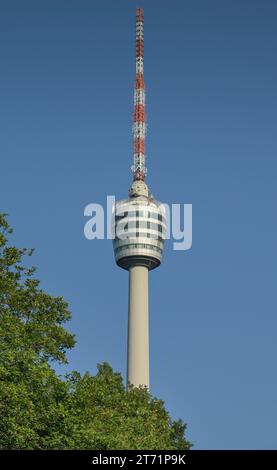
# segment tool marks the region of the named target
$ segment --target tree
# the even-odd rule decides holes
[[[65,350],[74,346],[74,336],[61,325],[70,319],[67,303],[60,297],[52,297],[39,288],[39,281],[34,278],[35,268],[25,268],[22,264],[22,257],[32,255],[32,250],[20,249],[8,245],[8,237],[12,232],[4,215],[0,215],[0,342],[1,346],[0,357],[0,448],[23,448],[27,449],[38,448],[43,448],[43,439],[45,435],[54,434],[58,427],[58,432],[63,432],[59,428],[59,416],[63,414],[68,386],[57,377],[54,371],[50,366],[50,361],[66,362]]]
[[[35,269],[22,266],[24,257],[32,255],[32,250],[20,249],[8,245],[8,238],[12,231],[4,215],[0,215],[0,416],[0,449],[187,449],[191,444],[184,438],[185,426],[182,421],[173,422],[161,401],[151,397],[147,390],[134,388],[126,392],[121,375],[114,372],[108,364],[99,365],[96,377],[86,373],[83,377],[76,371],[65,377],[59,377],[52,366],[53,361],[66,362],[66,350],[73,347],[75,343],[74,336],[64,328],[64,323],[70,319],[70,313],[67,304],[62,297],[54,297],[44,292],[40,287],[39,281],[34,277]]]
[[[86,374],[82,377],[76,373],[71,375],[68,379],[71,384],[69,410],[68,419],[70,423],[67,428],[78,430],[74,435],[74,440],[71,444],[72,448],[111,450],[124,449],[186,449],[190,447],[190,443],[184,438],[185,425],[180,421],[174,423],[165,409],[162,401],[151,397],[146,389],[131,388],[128,392],[125,388],[121,375],[113,372],[112,368],[106,363],[98,365],[98,372],[96,376]]]

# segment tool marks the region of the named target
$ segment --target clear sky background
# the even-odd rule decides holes
[[[77,336],[77,346],[69,354],[69,366],[57,369],[61,372],[74,369],[95,373],[97,362],[107,361],[125,376],[127,328],[127,273],[115,266],[111,241],[87,241],[83,234],[85,204],[93,202],[105,204],[106,196],[126,197],[131,178],[132,150],[131,121],[135,70],[134,62],[135,6],[145,8],[145,75],[147,91],[148,136],[147,140],[148,182],[154,195],[160,200],[170,203],[193,203],[193,248],[186,252],[173,251],[171,242],[167,243],[163,266],[150,274],[151,392],[164,400],[174,418],[182,417],[188,424],[188,436],[197,448],[273,448],[277,449],[277,409],[276,208],[277,34],[277,2],[273,0],[174,0],[170,1],[94,0],[1,0],[0,29],[0,94],[1,210],[10,213],[9,220],[15,230],[13,239],[19,246],[36,247],[34,259],[43,288],[68,300],[73,317],[69,327]]]

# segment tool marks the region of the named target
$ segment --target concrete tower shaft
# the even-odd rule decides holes
[[[128,342],[127,365],[127,372],[128,382],[136,387],[145,386],[149,389],[149,338],[148,297],[148,269],[144,266],[134,266],[129,268],[129,304],[128,308],[129,312],[128,319]]]

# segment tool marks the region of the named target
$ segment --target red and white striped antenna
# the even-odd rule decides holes
[[[144,181],[147,171],[145,164],[145,147],[146,125],[145,100],[145,88],[143,74],[143,63],[144,41],[143,37],[144,21],[144,14],[143,9],[137,7],[136,14],[136,75],[134,95],[133,133],[134,157],[134,162],[132,168],[134,182],[139,180]]]

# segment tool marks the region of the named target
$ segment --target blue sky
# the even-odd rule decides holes
[[[83,235],[85,205],[92,202],[105,203],[107,194],[125,198],[131,180],[132,146],[131,125],[134,73],[134,18],[136,5],[145,8],[145,76],[147,88],[148,135],[147,144],[148,182],[156,198],[168,203],[193,203],[193,248],[189,251],[174,251],[168,241],[163,266],[150,274],[151,392],[164,399],[173,418],[182,417],[188,424],[188,436],[197,448],[209,449],[218,448],[277,449],[276,290],[276,207],[277,35],[277,2],[268,0],[198,0],[146,1],[76,0],[20,1],[2,2],[0,24],[1,75],[0,100],[1,210],[10,213],[9,220],[15,230],[13,239],[19,246],[36,247],[34,259],[43,288],[68,300],[73,317],[69,327],[77,336],[77,346],[69,354],[69,366],[58,371],[76,369],[95,373],[97,362],[107,361],[125,376],[127,319],[127,273],[115,266],[111,241],[87,241]]]

